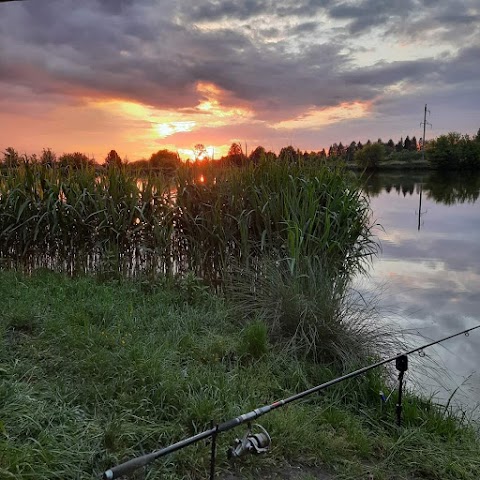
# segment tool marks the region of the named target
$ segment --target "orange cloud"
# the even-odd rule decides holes
[[[196,123],[195,121],[180,121],[180,122],[159,123],[155,127],[158,134],[160,138],[165,138],[176,133],[181,132],[186,132],[191,131],[195,127]]]
[[[196,86],[197,91],[201,96],[200,101],[195,109],[199,114],[205,117],[211,117],[210,119],[204,118],[203,126],[222,126],[230,123],[227,119],[232,119],[237,123],[241,123],[252,120],[254,114],[253,110],[244,105],[235,105],[235,99],[231,97],[231,94],[212,83],[206,82],[198,82]]]
[[[236,105],[235,100],[229,93],[212,83],[198,82],[195,88],[199,95],[198,102],[193,108],[175,110],[159,109],[149,105],[120,99],[93,99],[87,100],[88,108],[117,119],[120,123],[124,124],[127,131],[126,137],[134,144],[142,145],[140,151],[143,156],[146,149],[151,152],[159,148],[159,140],[165,139],[178,133],[193,132],[201,128],[213,129],[230,125],[239,125],[253,122],[254,111],[244,105]],[[181,144],[168,146],[162,143],[162,148],[172,148],[178,151],[182,159],[194,158],[194,153],[190,145]],[[219,158],[228,152],[229,145],[223,144],[206,146],[209,157]]]
[[[272,126],[277,129],[310,129],[332,124],[347,120],[366,117],[370,113],[372,102],[364,102],[356,101],[354,102],[344,102],[336,106],[321,109],[311,108],[303,114],[292,119],[279,122]]]

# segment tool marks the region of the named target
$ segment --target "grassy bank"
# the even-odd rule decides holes
[[[376,172],[408,172],[429,171],[431,172],[436,170],[434,166],[426,159],[422,159],[420,152],[406,152],[406,154],[400,155],[389,155],[378,161],[372,169]],[[363,171],[365,167],[356,163],[350,162],[346,164],[347,168],[359,171]]]
[[[131,281],[100,283],[92,278],[71,279],[45,271],[28,277],[12,272],[0,272],[1,326],[0,375],[0,478],[10,479],[68,479],[93,478],[106,468],[133,455],[155,449],[207,428],[211,419],[222,421],[336,376],[335,368],[293,355],[284,342],[270,338],[265,325],[257,320],[246,324],[241,311],[217,296],[213,296],[200,284],[191,278],[176,283]],[[408,395],[405,404],[405,426],[399,430],[394,424],[395,394],[382,408],[377,393],[386,386],[377,372],[263,417],[261,421],[273,437],[273,447],[269,456],[247,459],[236,467],[246,479],[257,467],[268,468],[290,462],[323,466],[338,478],[364,478],[370,470],[376,479],[478,479],[480,474],[480,444],[472,428],[458,423],[451,415],[444,415],[430,403]],[[209,447],[200,443],[168,457],[135,478],[207,479]],[[241,429],[219,437],[219,468],[223,472],[233,469],[220,454]]]

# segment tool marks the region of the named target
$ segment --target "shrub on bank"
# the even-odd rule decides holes
[[[468,135],[462,135],[456,132],[451,132],[446,135],[442,135],[433,141],[429,142],[428,147],[426,151],[429,162],[436,168],[440,170],[472,170],[480,168],[480,131],[473,139]]]
[[[372,144],[363,146],[362,149],[356,151],[354,158],[357,165],[364,169],[373,169],[378,168],[379,164],[384,160],[385,156],[385,148],[383,144],[377,143]]]

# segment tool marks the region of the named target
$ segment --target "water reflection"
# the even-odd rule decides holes
[[[377,230],[383,251],[373,263],[370,278],[362,281],[361,288],[369,292],[382,290],[380,307],[386,320],[407,329],[418,331],[427,338],[438,338],[480,323],[480,206],[477,201],[480,193],[480,175],[463,176],[457,175],[444,176],[428,173],[410,175],[396,174],[369,178],[364,189],[370,197],[375,219],[382,227]],[[473,333],[469,338],[459,337],[428,353],[444,364],[451,375],[434,373],[422,381],[429,392],[436,391],[441,399],[448,398],[450,392],[468,377],[467,384],[461,388],[461,394],[456,394],[457,401],[474,405],[480,402],[480,334]]]
[[[428,173],[407,174],[395,173],[371,176],[365,180],[364,189],[370,197],[376,197],[385,192],[388,193],[394,191],[398,194],[402,194],[404,196],[418,194],[422,189],[428,198],[438,203],[442,203],[446,205],[452,205],[466,203],[474,203],[478,200],[480,193],[480,175],[464,174],[458,172],[442,173],[434,172]]]

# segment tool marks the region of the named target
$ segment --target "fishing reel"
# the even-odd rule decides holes
[[[265,453],[270,449],[271,443],[271,438],[265,428],[258,424],[253,424],[259,432],[253,433],[250,425],[249,424],[248,429],[242,439],[236,438],[232,447],[228,448],[227,455],[228,459],[238,458],[250,453],[255,455]]]

